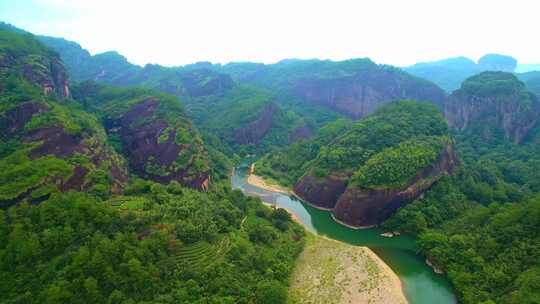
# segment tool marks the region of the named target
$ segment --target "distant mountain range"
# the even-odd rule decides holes
[[[517,60],[511,56],[496,54],[488,54],[480,58],[477,63],[466,57],[454,57],[431,62],[423,62],[404,68],[405,71],[422,78],[432,81],[449,93],[459,88],[461,84],[466,78],[485,71],[501,71],[515,73],[520,80],[524,81],[531,90],[538,94],[540,92],[536,89],[540,83],[536,78],[529,75],[523,75],[527,72],[540,71],[540,64],[518,64]]]

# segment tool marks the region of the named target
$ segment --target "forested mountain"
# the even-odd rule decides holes
[[[77,43],[58,38],[40,36],[40,40],[60,54],[75,81],[95,81],[120,86],[141,86],[172,94],[179,97],[183,100],[187,112],[201,131],[209,147],[231,156],[235,154],[249,154],[265,152],[285,145],[292,141],[308,136],[317,128],[327,122],[335,119],[339,115],[320,107],[314,106],[309,111],[293,103],[287,102],[269,90],[248,85],[236,84],[228,74],[222,72],[210,63],[202,62],[181,67],[171,68],[150,64],[143,67],[131,64],[123,56],[113,51],[92,56]],[[215,119],[216,115],[220,116],[219,120]]]
[[[39,201],[46,198],[53,192],[74,189],[83,190],[105,196],[111,193],[120,193],[128,177],[124,160],[112,149],[108,146],[105,131],[95,117],[81,110],[79,105],[69,99],[70,95],[67,75],[59,58],[30,36],[6,31],[0,31],[0,67],[1,89],[0,126],[2,130],[0,137],[1,172],[0,177],[1,182],[0,201],[5,207],[26,198]]]
[[[527,88],[532,92],[538,96],[540,96],[540,69],[539,67],[538,71],[533,71],[520,74],[517,74],[517,77],[526,84]]]
[[[400,101],[383,106],[373,114],[351,126],[346,126],[342,121],[331,124],[315,138],[291,147],[279,154],[266,156],[257,168],[257,173],[279,178],[286,175],[299,177],[299,180],[287,180],[293,183],[296,194],[316,206],[331,209],[337,219],[353,226],[371,226],[377,224],[388,217],[400,207],[421,194],[446,172],[451,171],[456,163],[452,142],[449,138],[446,123],[436,107],[427,103],[421,103],[413,101]],[[300,160],[300,164],[293,163]]]
[[[269,154],[257,163],[255,172],[285,185],[294,186],[295,191],[310,203],[326,208],[331,208],[335,218],[348,224],[362,225],[370,222],[365,215],[378,218],[368,211],[378,210],[379,215],[385,215],[386,195],[392,194],[391,187],[398,187],[422,165],[424,160],[433,162],[438,143],[429,141],[438,138],[453,138],[454,145],[448,145],[434,170],[453,169],[452,174],[434,175],[440,178],[417,199],[401,208],[381,225],[390,231],[403,231],[417,235],[419,246],[432,263],[447,274],[463,303],[537,303],[538,297],[540,242],[538,193],[540,189],[540,153],[538,100],[513,74],[502,72],[486,72],[468,78],[449,98],[445,106],[445,112],[451,131],[449,136],[441,116],[429,111],[411,108],[414,103],[391,104],[353,125],[336,122],[310,140],[301,141],[276,153]],[[419,136],[416,142],[407,139]],[[387,189],[377,193],[376,188]],[[414,121],[407,120],[410,114]]]
[[[288,281],[296,257],[303,248],[304,230],[282,209],[272,210],[262,205],[260,200],[246,197],[240,191],[231,191],[228,182],[209,176],[228,176],[230,166],[223,165],[212,151],[207,152],[201,137],[191,123],[177,97],[144,88],[117,88],[91,82],[70,85],[61,60],[30,34],[0,29],[0,294],[2,303],[283,303],[286,298]]]
[[[233,63],[222,66],[217,66],[218,70],[229,74],[238,82],[258,85],[275,91],[282,100],[297,100],[309,106],[319,105],[333,110],[355,119],[361,118],[372,113],[383,104],[400,99],[413,99],[432,102],[442,107],[445,96],[444,92],[432,83],[413,76],[394,67],[378,65],[367,59],[354,59],[336,62],[327,60],[300,60],[294,59],[281,61],[275,64]]]
[[[41,41],[59,53],[66,63],[68,69],[77,81],[89,80],[102,81],[110,84],[123,86],[130,85],[142,85],[183,97],[189,97],[187,103],[198,101],[196,97],[207,96],[219,96],[223,93],[227,94],[234,84],[230,77],[241,84],[255,85],[273,92],[273,97],[286,111],[291,109],[301,115],[317,121],[319,117],[305,110],[311,108],[326,108],[354,118],[360,118],[371,113],[382,104],[390,101],[407,98],[433,102],[441,106],[446,95],[438,87],[429,82],[412,76],[396,68],[377,65],[368,59],[357,59],[338,62],[315,60],[284,60],[276,64],[240,63],[231,63],[224,66],[205,62],[174,68],[168,68],[155,65],[138,66],[131,64],[123,56],[113,51],[92,56],[77,44],[60,38],[40,37]],[[320,111],[322,116],[327,116],[324,110]],[[292,105],[300,104],[301,109]]]
[[[233,84],[231,78],[224,74],[215,73],[204,64],[195,64],[188,67],[169,68],[150,64],[143,67],[128,62],[126,58],[114,51],[92,55],[75,42],[53,37],[39,36],[39,40],[48,47],[57,52],[65,63],[73,81],[84,81],[88,80],[102,82],[117,86],[142,86],[154,89],[181,97],[196,97],[222,93],[232,88]]]
[[[92,55],[75,42],[49,37],[37,37],[2,22],[0,36],[0,303],[285,303],[295,259],[304,247],[304,229],[283,209],[269,209],[259,201],[230,188],[230,168],[246,155],[257,155],[255,173],[295,190],[295,194],[318,208],[329,209],[337,222],[356,227],[381,226],[388,231],[398,231],[416,236],[421,253],[448,276],[461,303],[540,304],[540,113],[538,72],[512,74],[517,64],[514,58],[490,53],[476,63],[463,57],[416,65],[402,70],[360,58],[337,62],[325,60],[284,60],[276,64],[234,63],[222,65],[205,62],[171,68],[156,65],[136,66],[115,51]]]
[[[257,153],[286,145],[290,140],[309,136],[319,127],[338,118],[341,114],[358,119],[373,112],[382,104],[395,100],[408,98],[433,102],[442,107],[446,95],[436,85],[410,75],[396,68],[377,65],[368,59],[357,59],[338,62],[315,60],[285,60],[276,64],[238,63],[222,65],[203,62],[176,68],[168,68],[155,65],[138,66],[130,64],[125,58],[113,51],[92,56],[76,43],[57,38],[39,37],[43,42],[58,52],[74,75],[76,80],[93,80],[121,86],[140,85],[173,94],[185,100],[186,109],[206,138],[223,152],[230,155],[231,151]],[[213,113],[225,114],[217,124],[206,117],[214,117]],[[269,100],[266,102],[247,102],[247,98]],[[268,107],[267,102],[274,104]]]
[[[470,59],[465,57],[455,57],[432,62],[423,62],[404,68],[404,70],[416,76],[432,81],[448,92],[458,89],[463,81],[469,77],[484,71],[497,71],[514,72],[518,62],[510,56],[495,54],[487,54],[479,59],[477,63]]]
[[[445,271],[455,287],[459,297],[463,303],[536,303],[538,299],[540,241],[538,192],[540,188],[540,153],[537,97],[524,90],[524,85],[511,74],[499,72],[487,72],[469,78],[450,98],[446,111],[455,136],[457,151],[462,163],[455,174],[443,178],[420,199],[406,206],[384,224],[387,229],[398,229],[418,235],[421,248],[433,263]]]
[[[460,89],[452,93],[445,105],[445,115],[451,127],[472,137],[480,133],[483,141],[489,141],[506,139],[518,143],[522,142],[529,132],[537,123],[540,117],[540,103],[535,95],[527,91],[526,86],[512,74],[503,72],[483,72],[464,81]]]

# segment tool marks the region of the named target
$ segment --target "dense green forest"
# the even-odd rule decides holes
[[[514,71],[516,63],[512,57],[490,54],[475,62],[463,57],[415,65],[404,70],[376,64],[367,58],[337,62],[326,60],[286,60],[270,65],[251,63],[214,64],[203,62],[171,69],[157,65],[136,66],[116,52],[92,55],[75,43],[57,38],[35,36],[5,24],[0,24],[0,291],[1,303],[285,303],[294,261],[304,246],[304,229],[283,209],[272,209],[230,187],[230,169],[246,155],[257,155],[256,173],[290,188],[307,175],[317,182],[336,177],[347,187],[381,191],[406,187],[421,171],[437,162],[444,147],[454,146],[461,163],[451,174],[439,174],[434,186],[383,223],[382,229],[407,233],[416,237],[420,252],[446,273],[461,303],[540,304],[540,124],[538,120],[538,98],[540,78],[536,72],[515,75],[504,72],[480,72],[486,70]],[[373,112],[352,113],[350,108],[333,108],[337,101],[357,97],[360,87],[389,95],[373,102]],[[438,96],[442,100],[402,100],[409,96]],[[458,89],[448,98],[431,80],[448,91]],[[350,94],[330,98],[328,92],[344,92]]]
[[[343,118],[327,124],[317,130],[317,134],[313,138],[299,141],[290,145],[286,148],[266,155],[257,162],[256,173],[274,180],[285,186],[292,186],[304,173],[309,166],[316,158],[321,148],[352,127],[351,121]]]
[[[72,79],[80,82],[93,81],[124,87],[137,86],[171,94],[181,98],[187,113],[202,134],[208,150],[234,158],[252,154],[260,154],[285,146],[293,141],[296,128],[305,128],[312,131],[325,124],[338,118],[339,114],[319,106],[314,106],[309,109],[305,108],[299,99],[281,95],[273,89],[253,86],[246,82],[235,83],[232,79],[235,75],[226,68],[206,62],[201,62],[180,67],[166,67],[149,64],[143,67],[132,64],[124,57],[116,52],[109,52],[93,55],[76,43],[59,38],[38,36],[38,39],[61,56]],[[364,63],[359,64],[338,64],[322,62],[323,66],[327,65],[328,73],[335,73],[341,71],[343,66],[349,66],[349,73]],[[270,122],[268,128],[256,124],[262,119],[270,104],[276,106],[276,113],[269,118]],[[257,134],[249,134],[252,140],[248,142],[235,138],[235,134],[249,128],[258,130]],[[317,61],[309,71],[321,70],[321,62]],[[1,23],[0,27],[23,31]],[[282,79],[275,72],[272,79]],[[373,65],[369,60],[363,60]],[[300,68],[304,69],[305,63]]]
[[[364,163],[354,174],[349,185],[367,188],[400,188],[406,186],[411,179],[423,169],[434,163],[439,156],[440,152],[449,139],[445,137],[427,137],[420,140],[410,140],[402,142],[395,147],[388,148],[376,154]]]
[[[522,144],[516,144],[505,138],[501,132],[485,133],[484,128],[475,128],[453,133],[462,164],[455,174],[443,178],[422,198],[403,208],[383,225],[386,229],[399,229],[417,236],[422,252],[446,272],[463,303],[534,303],[538,302],[540,241],[538,192],[540,188],[540,165],[539,126],[531,130]],[[468,90],[479,89],[475,94],[486,96],[501,96],[523,86],[513,78],[507,78],[500,74],[494,80],[494,73],[470,78],[473,82],[464,86]],[[530,95],[522,95],[525,103],[531,103]],[[492,130],[496,130],[496,125],[491,125]]]
[[[303,246],[303,229],[292,222],[288,213],[281,210],[270,210],[257,200],[245,197],[241,192],[227,190],[204,193],[188,189],[174,183],[167,186],[140,180],[127,189],[126,194],[104,202],[91,195],[75,192],[55,195],[38,205],[21,204],[0,212],[0,270],[2,298],[10,303],[224,303],[283,303],[295,258]]]
[[[238,190],[232,191],[227,178],[231,163],[225,156],[211,149],[207,151],[201,137],[190,121],[177,97],[145,88],[117,88],[91,82],[77,84],[66,90],[63,67],[57,55],[43,46],[30,34],[0,30],[0,155],[0,291],[2,303],[284,303],[294,262],[304,245],[304,231],[285,210],[265,207],[260,200],[247,197]],[[203,191],[184,178],[186,173],[205,177],[210,170],[213,178]],[[169,158],[173,167],[157,168],[147,164],[161,164],[162,159],[146,157],[157,151],[162,158]],[[142,161],[142,170],[136,170]]]
[[[337,172],[345,172],[351,176],[368,161],[370,165],[362,169],[371,171],[378,159],[389,157],[393,154],[405,154],[404,150],[422,155],[426,152],[424,148],[430,140],[428,136],[442,136],[447,134],[448,130],[446,123],[436,107],[431,104],[412,101],[400,101],[383,106],[374,114],[364,119],[354,123],[346,120],[339,120],[320,129],[316,137],[294,144],[279,152],[270,154],[257,163],[256,173],[270,177],[285,185],[291,186],[303,175],[311,170],[315,175],[321,178]],[[392,162],[387,165],[392,166],[391,171],[400,171],[410,160],[402,159],[401,162]],[[388,183],[393,183],[390,172],[386,172],[381,175],[389,178]],[[407,140],[411,140],[409,144],[399,144]],[[433,161],[432,157],[427,157],[428,162]],[[358,179],[362,173],[358,173]]]
[[[447,130],[441,116],[421,116],[419,112],[405,111],[406,102],[392,111],[392,106],[383,107],[373,115],[355,123],[329,124],[327,137],[323,131],[313,138],[299,142],[283,150],[267,155],[257,163],[256,172],[290,187],[315,164],[322,168],[320,176],[339,170],[352,170],[366,153],[354,153],[352,147],[372,148],[390,147],[371,157],[354,174],[350,183],[373,188],[398,186],[419,168],[433,160],[435,147],[448,140],[454,140],[461,164],[453,174],[444,176],[421,198],[406,206],[383,224],[383,228],[392,231],[397,230],[416,235],[422,252],[438,267],[446,272],[462,303],[538,303],[540,242],[539,217],[540,166],[539,125],[529,131],[522,143],[518,144],[505,136],[504,130],[526,122],[521,119],[507,119],[504,123],[495,118],[499,115],[530,117],[537,101],[536,97],[527,92],[524,85],[509,73],[481,73],[468,79],[453,101],[467,106],[469,102],[497,101],[521,112],[508,112],[505,107],[497,107],[477,116],[474,121],[469,121],[466,129],[452,131],[450,136],[423,138],[428,141],[406,141],[411,134],[427,131],[443,136]],[[339,149],[342,143],[349,143],[348,149]],[[396,146],[391,145],[396,142],[401,142]]]

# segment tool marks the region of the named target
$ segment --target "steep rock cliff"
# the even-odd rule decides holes
[[[455,91],[449,98],[445,106],[445,115],[450,127],[460,132],[473,132],[481,135],[486,141],[495,138],[499,130],[504,134],[504,138],[515,143],[521,143],[530,130],[534,127],[540,116],[540,104],[536,96],[526,90],[525,85],[512,74],[501,72],[485,72],[472,77],[464,81],[460,89]]]
[[[423,169],[412,179],[405,186],[398,188],[388,188],[374,189],[350,186],[346,190],[339,198],[332,211],[334,218],[339,221],[348,225],[356,227],[369,227],[377,225],[392,215],[401,207],[415,199],[428,189],[445,173],[452,172],[458,161],[452,144],[447,144],[440,153],[437,161]]]
[[[445,97],[445,93],[435,85],[412,77],[400,71],[392,69],[375,69],[368,72],[360,72],[350,76],[338,76],[326,79],[307,78],[295,81],[292,87],[293,94],[308,102],[326,106],[356,119],[361,118],[372,113],[383,104],[400,99],[412,99],[424,101],[430,101],[442,107]]]
[[[444,91],[431,82],[413,76],[397,68],[388,66],[378,65],[368,59],[354,59],[336,62],[327,60],[302,60],[293,59],[281,61],[275,64],[267,65],[248,63],[233,63],[223,66],[221,70],[231,75],[238,81],[266,87],[276,92],[286,100],[298,100],[303,101],[305,105],[316,105],[331,109],[356,119],[361,118],[372,113],[380,106],[391,101],[403,99],[413,99],[432,102],[442,108],[446,95]]]
[[[339,198],[346,189],[348,181],[348,176],[330,176],[323,178],[318,178],[310,172],[301,178],[294,186],[294,191],[297,196],[315,206],[324,209],[331,209],[335,207],[335,205]]]
[[[269,132],[273,122],[274,114],[279,110],[275,103],[269,103],[264,109],[257,119],[251,122],[245,126],[241,128],[235,130],[234,134],[235,142],[238,144],[245,144],[243,145],[252,144],[259,144],[264,137]]]
[[[336,219],[348,225],[357,226],[367,226],[376,225],[393,213],[400,207],[415,198],[426,190],[445,172],[451,172],[457,161],[451,140],[448,136],[448,127],[440,112],[431,104],[412,101],[400,101],[383,106],[374,114],[357,122],[345,132],[320,149],[315,159],[311,160],[305,174],[295,183],[294,190],[298,196],[316,207],[332,210]]]
[[[109,126],[113,125],[118,127],[116,131],[109,129],[112,133],[117,132],[120,136],[124,150],[128,157],[131,165],[135,172],[151,179],[161,182],[178,181],[185,185],[206,191],[210,178],[209,168],[199,168],[200,157],[204,158],[204,152],[201,142],[188,138],[176,139],[181,136],[186,137],[197,136],[192,129],[187,130],[171,128],[167,121],[154,116],[160,105],[160,99],[151,97],[133,106],[116,120],[108,123]],[[137,122],[146,120],[144,124]]]
[[[110,137],[117,143],[117,148],[128,158],[129,164],[135,173],[145,178],[164,183],[175,181],[197,189],[207,189],[210,181],[210,161],[200,136],[184,113],[182,105],[176,97],[146,89],[126,89],[114,88],[91,82],[86,82],[74,88],[73,92],[74,96],[83,103],[88,111],[100,117]]]

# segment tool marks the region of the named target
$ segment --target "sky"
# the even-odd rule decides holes
[[[236,61],[249,61],[271,63],[287,58],[313,58],[339,60],[353,58],[368,57],[376,62],[400,66],[458,56],[466,56],[474,60],[487,53],[499,53],[512,55],[521,63],[540,63],[540,44],[538,32],[540,25],[540,1],[530,0],[448,0],[398,0],[356,1],[334,0],[329,1],[281,0],[195,0],[191,1],[139,0],[0,0],[0,20],[37,34],[60,37],[77,42],[93,54],[114,50],[127,57],[130,62],[142,65],[149,63],[176,66],[202,61],[221,63]]]

